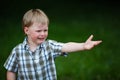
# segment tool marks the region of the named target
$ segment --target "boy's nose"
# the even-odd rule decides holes
[[[41,31],[40,35],[45,35],[45,32],[43,31]]]

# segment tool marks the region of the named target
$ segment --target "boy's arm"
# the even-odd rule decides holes
[[[65,43],[62,47],[62,52],[73,52],[85,50],[89,50],[93,48],[95,46],[101,43],[102,41],[101,40],[97,41],[92,41],[93,35],[91,35],[87,40],[85,43],[77,43],[73,42]]]
[[[9,71],[7,71],[7,80],[16,80],[16,73]]]

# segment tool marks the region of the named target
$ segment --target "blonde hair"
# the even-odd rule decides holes
[[[24,14],[22,24],[23,29],[25,27],[29,27],[35,22],[37,22],[43,24],[43,25],[46,24],[48,25],[49,24],[49,20],[47,16],[42,10],[38,9],[32,9],[28,11]]]

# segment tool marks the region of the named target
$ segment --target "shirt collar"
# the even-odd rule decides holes
[[[25,49],[25,50],[29,50],[29,47],[27,43],[27,38],[26,36],[23,42],[23,45]]]

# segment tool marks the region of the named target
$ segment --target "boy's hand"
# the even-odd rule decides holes
[[[101,40],[97,41],[92,41],[93,35],[91,35],[84,44],[84,49],[86,50],[90,50],[91,49],[95,46],[101,43],[102,41]]]
[[[93,48],[95,46],[101,43],[102,41],[101,40],[97,41],[92,41],[93,35],[91,35],[87,40],[86,42],[82,43],[71,42],[65,43],[62,47],[62,52],[73,52],[85,50],[89,50]]]

